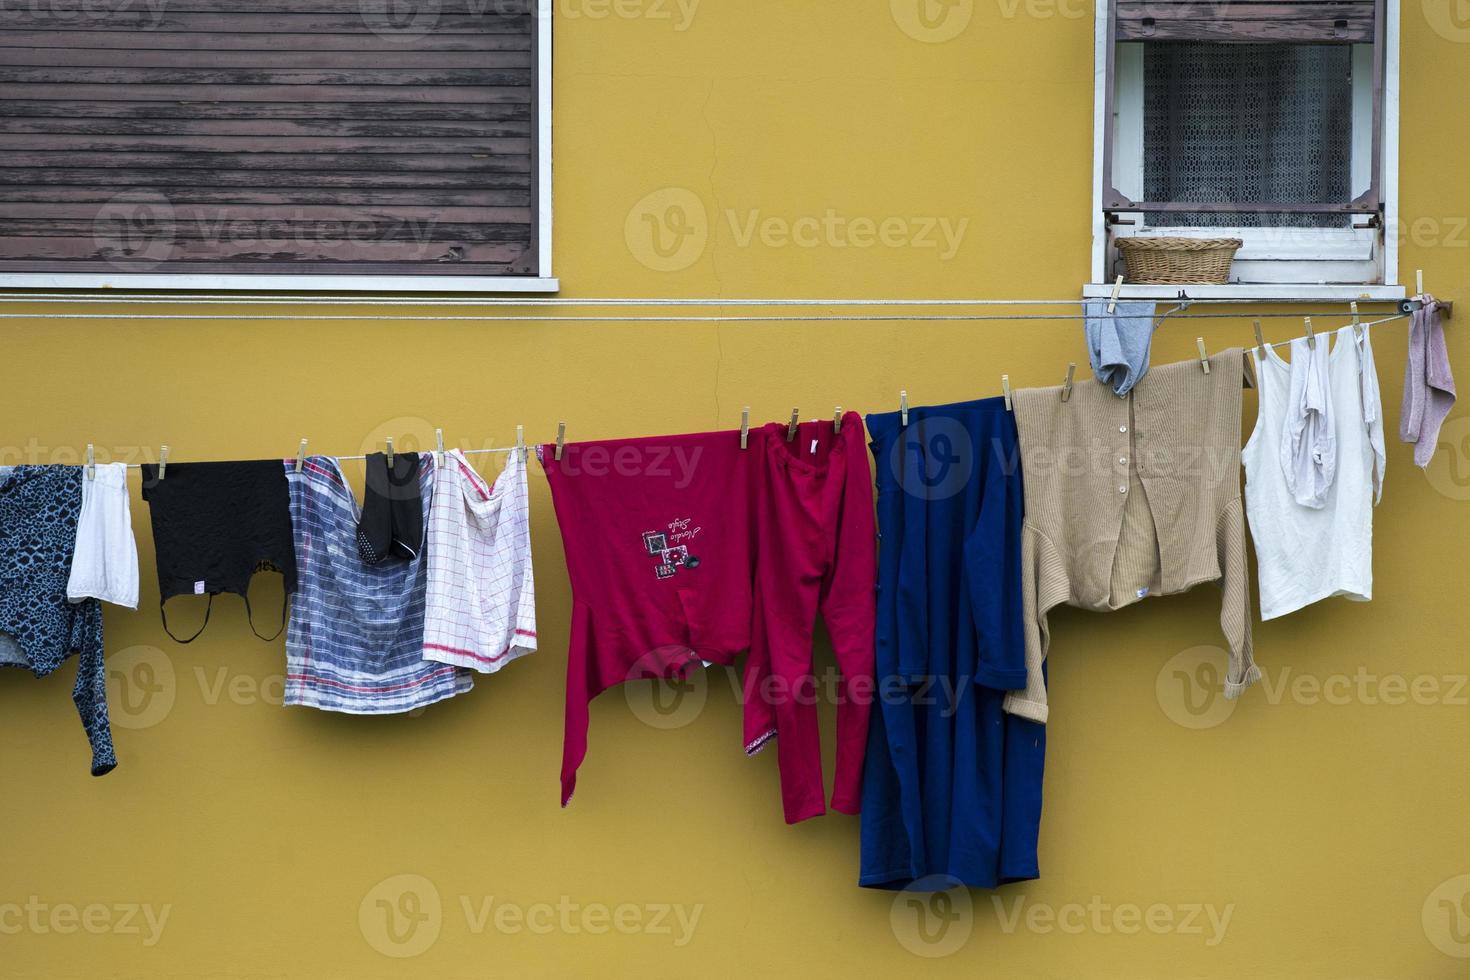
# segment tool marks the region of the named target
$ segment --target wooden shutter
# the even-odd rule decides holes
[[[47,272],[513,276],[536,275],[536,0],[447,0],[404,5],[392,0],[180,0],[102,4],[93,0],[8,4],[0,19],[0,272]]]
[[[1117,40],[1194,40],[1236,42],[1273,42],[1366,43],[1374,41],[1374,0],[1298,0],[1294,2],[1261,2],[1257,0],[1223,0],[1219,2],[1199,2],[1195,0],[1117,0]]]

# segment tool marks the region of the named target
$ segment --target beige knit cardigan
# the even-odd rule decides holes
[[[1250,599],[1240,476],[1241,388],[1245,375],[1241,348],[1213,355],[1207,375],[1198,359],[1154,367],[1121,399],[1105,385],[1089,381],[1076,384],[1068,401],[1061,400],[1061,387],[1017,390],[1013,397],[1024,479],[1025,521],[1021,543],[1028,688],[1007,695],[1005,710],[1043,723],[1049,714],[1041,666],[1049,650],[1048,612],[1062,603],[1095,611],[1115,610],[1146,597],[1181,592],[1203,582],[1220,580],[1223,596],[1220,621],[1230,652],[1224,695],[1233,698],[1261,676],[1252,656]]]

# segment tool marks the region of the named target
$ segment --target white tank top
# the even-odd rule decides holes
[[[1320,510],[1298,504],[1289,490],[1280,451],[1287,424],[1287,409],[1292,367],[1270,347],[1250,350],[1258,381],[1259,407],[1256,425],[1243,451],[1246,510],[1258,561],[1261,619],[1268,620],[1288,614],[1327,597],[1342,596],[1363,602],[1372,598],[1372,511],[1381,488],[1382,464],[1378,449],[1383,446],[1382,419],[1375,368],[1367,329],[1358,340],[1351,325],[1338,329],[1329,357],[1328,385],[1337,451],[1336,472]],[[1309,356],[1305,338],[1292,343],[1293,360]],[[1328,343],[1327,335],[1318,335],[1317,343]]]

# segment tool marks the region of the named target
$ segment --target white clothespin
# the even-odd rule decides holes
[[[1107,309],[1107,313],[1112,314],[1115,312],[1117,302],[1121,289],[1125,277],[1121,274],[1116,277],[1111,293]]]
[[[1310,317],[1303,318],[1305,323],[1306,338],[1308,343],[1309,349],[1315,350],[1316,345],[1314,329]]]
[[[1416,296],[1421,298],[1425,295],[1424,286],[1424,277],[1422,269],[1416,269]]]
[[[1206,350],[1205,344],[1202,337],[1197,337],[1197,347],[1201,364],[1203,371],[1206,375],[1210,374],[1210,367]]]
[[[900,396],[900,411],[901,425],[906,427],[909,423],[909,407],[907,391],[901,389]]]
[[[1076,362],[1069,362],[1063,387],[1061,393],[1061,401],[1065,402],[1069,401],[1073,387],[1073,382],[1076,369]]]
[[[559,421],[554,457],[558,461],[562,460],[565,443],[566,421]]]
[[[743,451],[748,448],[748,438],[750,410],[749,406],[744,406],[741,414],[740,437],[740,447]]]
[[[799,420],[799,408],[793,408],[788,426],[787,441],[790,442],[796,437]]]
[[[841,405],[835,407],[834,418],[834,435],[840,434],[843,413]]]
[[[386,439],[386,461],[389,468],[392,469],[395,454],[393,440],[389,435]]]
[[[1360,321],[1359,307],[1357,301],[1352,301],[1350,304],[1353,320],[1354,335],[1355,339],[1361,341],[1364,331]]]
[[[84,474],[87,480],[91,480],[95,478],[95,457],[94,444],[89,443],[86,447],[86,462]]]
[[[436,446],[435,461],[437,465],[443,465],[445,453],[445,448],[442,428],[436,428]]]
[[[294,471],[300,474],[303,470],[305,460],[308,441],[306,438],[301,438],[294,464]]]
[[[1263,336],[1261,321],[1258,318],[1253,321],[1253,327],[1257,345],[1263,356],[1266,352],[1267,348]]]
[[[1012,393],[1008,374],[1002,374],[1002,385],[1004,396],[1005,408],[1009,411],[1013,410]]]
[[[158,473],[158,477],[160,480],[165,478],[169,448],[166,444],[161,446],[160,459]]]
[[[528,451],[524,437],[524,425],[516,425],[516,449],[522,452],[523,459],[528,459]]]

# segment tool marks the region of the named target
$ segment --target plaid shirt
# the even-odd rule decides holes
[[[423,658],[491,674],[536,648],[534,584],[531,556],[526,466],[522,453],[512,452],[493,489],[472,469],[458,450],[451,450],[435,473],[433,499],[428,522],[428,575]]]
[[[355,540],[359,508],[336,459],[321,456],[306,459],[301,473],[294,472],[294,460],[285,460],[299,580],[287,636],[287,671],[285,703],[358,714],[401,713],[470,690],[472,674],[450,665],[424,661],[422,654],[427,567],[422,552],[414,560],[394,560],[371,566],[360,558]],[[427,509],[434,467],[430,458],[421,469],[420,492]]]

